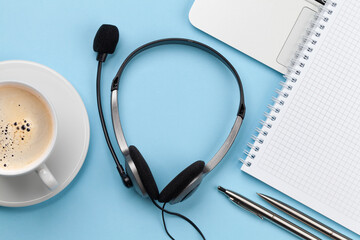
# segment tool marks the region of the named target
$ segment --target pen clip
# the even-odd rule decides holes
[[[229,197],[232,202],[237,205],[252,213],[257,216],[261,219],[263,220],[264,218],[262,215],[252,209],[247,207],[239,201],[231,197]]]

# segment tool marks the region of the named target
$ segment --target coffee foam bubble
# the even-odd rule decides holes
[[[51,112],[46,102],[35,92],[22,86],[14,85],[0,85],[0,169],[5,170],[15,170],[23,168],[35,161],[45,153],[51,143],[53,136],[53,120]]]

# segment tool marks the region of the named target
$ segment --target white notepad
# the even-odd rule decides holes
[[[288,73],[278,96],[275,100],[270,112],[266,113],[267,119],[263,121],[261,129],[257,129],[259,134],[249,146],[242,170],[257,178],[355,232],[360,234],[360,76],[360,0],[334,0],[328,1],[314,25],[308,32],[307,40],[299,51]]]

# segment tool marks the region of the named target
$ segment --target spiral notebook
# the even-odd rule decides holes
[[[253,136],[253,140],[245,151],[247,157],[243,162],[242,170],[357,233],[360,235],[360,71],[360,0],[328,0],[318,16],[304,34],[305,38],[291,64],[280,89],[269,111],[265,113],[266,119],[261,121],[257,136]]]

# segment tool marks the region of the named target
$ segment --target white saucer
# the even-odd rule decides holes
[[[25,61],[5,61],[0,63],[0,82],[6,80],[17,80],[26,82],[30,82],[45,95],[53,105],[57,115],[58,121],[58,136],[56,144],[50,158],[47,162],[47,165],[60,184],[55,190],[51,191],[44,185],[35,172],[19,177],[0,177],[0,206],[17,207],[30,206],[47,200],[60,192],[71,183],[83,165],[88,150],[90,135],[89,121],[86,109],[79,95],[70,83],[63,77],[52,69],[36,63]]]

